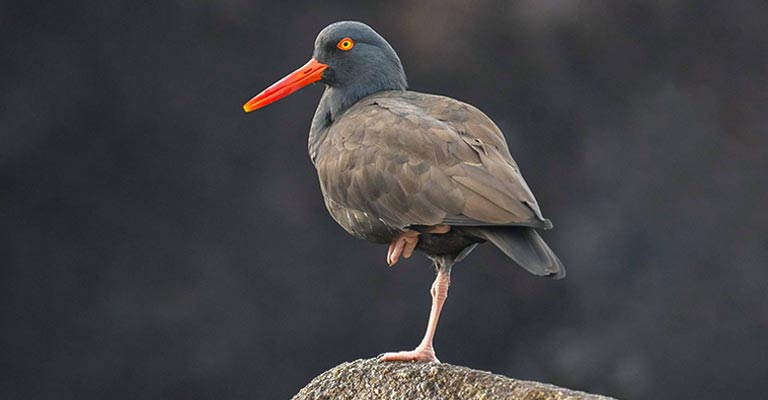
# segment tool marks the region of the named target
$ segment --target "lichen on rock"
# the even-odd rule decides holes
[[[448,400],[490,400],[495,399],[524,400],[573,400],[577,399],[610,400],[608,397],[575,391],[537,382],[517,380],[488,372],[447,364],[403,362],[382,362],[376,359],[368,359],[344,363],[325,372],[314,379],[294,396],[292,400],[381,400],[396,399],[429,400],[433,399]]]

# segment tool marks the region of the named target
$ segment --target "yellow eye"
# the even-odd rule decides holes
[[[351,50],[354,46],[354,42],[352,39],[348,38],[343,38],[345,39],[342,39],[338,42],[336,47],[341,50],[343,51],[347,51]]]

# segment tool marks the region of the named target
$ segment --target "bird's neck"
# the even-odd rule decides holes
[[[348,109],[363,98],[378,92],[390,90],[406,90],[407,86],[403,75],[402,79],[383,80],[366,85],[332,86],[327,86],[322,96],[312,121],[309,138],[309,150],[310,156],[313,162],[315,161],[319,147],[325,138],[327,132],[335,120],[336,120]]]
[[[315,112],[311,125],[309,136],[308,148],[310,157],[314,165],[317,155],[319,146],[325,138],[327,132],[333,122],[333,116],[329,102],[327,101],[326,94],[328,91],[327,87]]]

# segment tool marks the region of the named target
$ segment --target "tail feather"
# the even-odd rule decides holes
[[[533,274],[541,276],[547,276],[557,279],[565,277],[566,273],[563,264],[541,237],[533,228],[525,227],[481,227],[472,232],[479,237],[491,242],[509,257],[522,267]]]

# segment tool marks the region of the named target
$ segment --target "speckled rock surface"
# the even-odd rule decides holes
[[[375,359],[369,359],[344,363],[325,372],[314,379],[295,396],[292,400],[373,400],[402,399],[425,400],[429,399],[452,400],[481,400],[502,399],[519,400],[579,399],[610,400],[608,397],[575,391],[537,382],[517,380],[483,371],[447,364],[399,362],[381,362]]]

